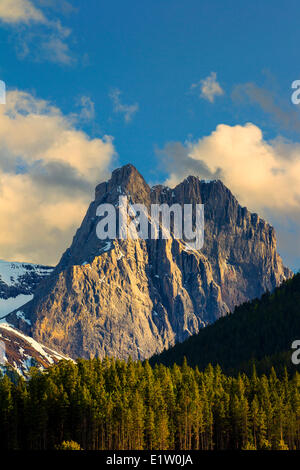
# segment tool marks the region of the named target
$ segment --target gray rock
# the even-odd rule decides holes
[[[292,276],[292,272],[284,266],[276,250],[276,238],[274,229],[257,215],[240,206],[235,198],[220,180],[206,182],[192,176],[186,179],[173,189],[161,186],[149,187],[143,178],[131,164],[114,171],[110,180],[97,186],[95,196],[80,227],[77,231],[71,246],[63,255],[53,274],[38,287],[33,300],[22,307],[27,323],[14,312],[8,316],[8,321],[40,342],[71,357],[102,357],[110,355],[122,358],[144,359],[199,331],[204,326],[233,310],[236,305],[259,296],[267,290],[272,290],[284,280]],[[173,238],[166,240],[124,240],[100,241],[96,235],[96,209],[101,202],[117,203],[120,193],[127,194],[132,203],[143,203],[149,208],[151,203],[205,203],[205,242],[200,252],[186,249],[185,243]]]

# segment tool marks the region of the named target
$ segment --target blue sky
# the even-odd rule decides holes
[[[273,136],[279,130],[254,106],[238,106],[231,104],[230,95],[233,85],[249,82],[274,87],[281,98],[288,102],[291,94],[290,85],[300,71],[298,49],[300,8],[296,1],[285,2],[281,1],[253,1],[246,4],[239,1],[188,1],[169,0],[145,2],[135,1],[120,1],[79,0],[70,3],[77,9],[67,14],[51,10],[50,16],[72,30],[68,43],[70,50],[69,54],[73,61],[72,65],[49,62],[41,50],[35,58],[33,51],[23,58],[16,54],[16,33],[9,27],[2,27],[0,34],[1,64],[1,78],[6,81],[8,88],[16,88],[32,92],[37,96],[51,101],[66,113],[76,111],[76,100],[83,95],[88,95],[94,101],[96,114],[94,127],[86,130],[113,135],[120,163],[132,161],[148,178],[152,178],[154,151],[156,146],[161,147],[169,140],[184,140],[190,135],[196,138],[209,133],[221,122],[232,124],[250,121],[262,125],[266,136]],[[226,94],[212,105],[204,100],[200,100],[190,92],[190,85],[209,75],[214,70]],[[139,103],[139,110],[127,126],[122,117],[113,113],[110,92],[114,87],[122,91],[122,99],[126,104]]]
[[[290,160],[297,152],[295,172],[298,168],[298,148],[300,125],[298,107],[291,103],[291,83],[300,77],[300,69],[298,57],[300,7],[298,2],[255,0],[251,2],[209,0],[154,0],[147,2],[133,0],[104,2],[100,0],[14,0],[19,10],[11,11],[12,0],[2,0],[4,6],[0,8],[0,78],[6,82],[8,92],[15,90],[27,93],[35,99],[47,101],[69,119],[76,115],[72,130],[83,131],[87,139],[103,139],[107,135],[113,137],[114,154],[107,165],[109,169],[131,161],[150,182],[177,181],[184,175],[185,161],[190,162],[187,152],[197,148],[202,156],[204,145],[201,139],[211,135],[221,123],[229,126],[228,132],[250,122],[262,131],[263,145],[279,138],[287,144],[283,149],[272,143],[270,150],[276,152],[275,161]],[[244,192],[228,174],[228,162],[225,182],[243,203],[277,224],[284,258],[295,268],[300,264],[300,246],[295,241],[299,234],[298,194],[294,194],[287,211],[279,204],[263,203],[264,198],[272,198],[271,187],[265,194],[260,190],[260,200],[253,196],[253,186]],[[213,81],[221,91],[210,98],[203,91],[203,83],[210,77],[215,77]],[[210,174],[225,174],[225,169],[218,160],[210,169]],[[180,152],[175,163],[165,156],[171,152]],[[281,181],[279,185],[284,199],[288,183]],[[290,167],[276,168],[276,172],[290,173]],[[267,175],[265,184],[274,188],[274,184]],[[99,165],[99,181],[103,176],[103,166]],[[26,250],[21,247],[18,256],[26,256]],[[19,149],[18,160],[24,159]],[[185,153],[179,165],[180,153]],[[291,238],[295,247],[291,252]],[[196,147],[201,140],[201,151]]]

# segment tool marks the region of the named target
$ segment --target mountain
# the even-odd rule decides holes
[[[15,372],[25,377],[28,375],[29,369],[33,366],[44,369],[58,362],[62,359],[69,359],[38,343],[32,338],[25,335],[21,332],[13,328],[9,325],[5,323],[0,323],[0,370],[5,373]]]
[[[18,308],[33,298],[33,294],[38,284],[47,276],[52,272],[53,268],[46,266],[26,263],[10,262],[0,260],[0,318],[12,311]]]
[[[300,370],[300,366],[294,365],[291,358],[293,352],[292,343],[296,340],[300,340],[300,274],[297,274],[270,293],[266,293],[259,299],[255,299],[237,307],[233,313],[217,321],[185,341],[150,359],[151,364],[161,363],[169,366],[175,363],[182,364],[185,357],[190,366],[197,366],[202,371],[209,363],[215,365],[219,364],[224,371],[229,374],[240,372],[251,373],[254,363],[258,373],[269,373],[273,366],[278,373],[283,373],[285,366],[290,373]]]
[[[235,306],[260,295],[267,290],[272,290],[292,274],[283,264],[276,250],[276,238],[274,229],[256,214],[251,214],[246,208],[239,205],[236,199],[220,180],[204,181],[192,175],[172,189],[161,185],[150,188],[138,171],[130,164],[114,171],[110,180],[97,186],[95,196],[80,227],[75,234],[72,244],[66,251],[52,274],[38,286],[33,299],[19,310],[17,309],[6,318],[10,323],[42,343],[74,358],[111,355],[122,358],[144,359],[183,340],[233,310]],[[96,215],[97,206],[104,203],[111,203],[118,209],[119,195],[127,195],[131,203],[142,203],[148,208],[153,204],[204,204],[205,218],[205,233],[203,249],[197,251],[192,249],[184,242],[176,239],[142,240],[100,240],[96,235],[96,229],[99,219]]]

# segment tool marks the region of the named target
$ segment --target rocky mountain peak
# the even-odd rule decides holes
[[[117,169],[115,169],[112,173],[111,181],[113,185],[114,184],[126,186],[137,184],[142,184],[146,186],[148,186],[143,177],[138,171],[132,164],[127,164]]]
[[[97,186],[95,192],[95,201],[102,201],[104,196],[108,196],[107,202],[113,202],[113,200],[121,194],[131,195],[135,203],[144,202],[149,199],[150,189],[142,176],[134,166],[130,164],[124,166],[113,171],[111,179],[107,182],[102,183]]]
[[[97,186],[95,197],[70,247],[63,255],[53,274],[38,288],[32,301],[21,308],[22,312],[13,312],[8,318],[9,322],[31,335],[38,341],[73,358],[112,355],[122,358],[146,358],[197,332],[206,325],[233,310],[236,305],[261,295],[264,291],[273,289],[292,274],[284,265],[276,250],[276,238],[274,229],[256,214],[251,214],[245,207],[241,207],[228,188],[219,180],[209,181],[190,176],[174,188],[158,185],[151,188],[132,165],[127,165],[114,171],[110,180]],[[204,247],[199,251],[191,250],[180,240],[174,239],[100,240],[96,237],[97,207],[102,203],[111,203],[116,207],[121,194],[127,195],[131,203],[144,203],[148,208],[151,203],[164,204],[204,204],[205,222]]]

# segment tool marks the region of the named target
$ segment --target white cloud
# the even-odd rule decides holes
[[[45,24],[46,20],[41,10],[37,9],[30,0],[1,0],[0,5],[0,18],[3,22],[11,24],[18,23],[41,22]]]
[[[91,98],[88,96],[83,96],[79,99],[78,103],[81,108],[80,115],[81,119],[86,121],[91,120],[95,118],[95,105]]]
[[[140,106],[136,103],[132,105],[127,105],[122,103],[120,99],[121,91],[118,89],[114,89],[110,94],[110,98],[112,99],[114,112],[117,113],[123,114],[125,122],[128,123],[131,121],[134,115],[138,111],[139,107]]]
[[[47,17],[42,10],[35,7],[32,1],[28,0],[0,0],[0,22],[1,22],[12,28],[13,32],[16,32],[16,40],[19,57],[23,58],[30,55],[35,59],[42,60],[68,65],[74,62],[67,40],[71,33],[70,29],[63,26],[59,20]],[[19,30],[20,24],[23,28],[21,34]]]
[[[41,48],[46,57],[48,61],[61,64],[70,65],[74,60],[71,55],[69,47],[65,40],[59,37],[53,35],[50,37],[41,44]]]
[[[244,126],[240,125],[232,126],[222,124],[218,125],[215,131],[197,141],[183,144],[177,142],[169,143],[163,150],[159,152],[169,173],[168,184],[174,185],[190,174],[194,174],[204,178],[219,178],[233,193],[237,198],[240,204],[247,206],[250,210],[258,213],[274,224],[280,234],[280,246],[282,251],[287,254],[288,261],[293,265],[292,253],[294,258],[300,255],[300,143],[288,141],[280,137],[271,141],[266,141],[263,137],[262,131],[253,124],[249,123]]]
[[[246,203],[253,208],[259,209],[270,208],[284,211],[288,208],[300,208],[300,144],[286,141],[280,137],[268,143],[263,137],[262,131],[253,124],[249,123],[243,126],[239,125],[233,126],[222,124],[218,125],[215,131],[195,142],[187,142],[183,147],[178,144],[170,144],[163,150],[169,157],[169,167],[171,171],[169,182],[174,183],[190,173],[191,168],[203,177],[220,177],[227,186],[238,196],[242,203]],[[178,158],[170,155],[174,148],[182,148]]]
[[[200,91],[199,96],[200,97],[205,99],[212,103],[214,102],[216,96],[219,96],[224,94],[224,92],[217,80],[217,76],[215,72],[211,72],[211,74],[204,79],[201,80],[197,83],[191,85],[191,89],[194,90]]]
[[[59,109],[42,100],[37,99],[27,93],[15,91],[7,93],[7,105],[0,107],[0,217],[1,221],[0,242],[0,258],[54,264],[69,243],[84,214],[93,195],[94,186],[108,176],[108,169],[114,155],[114,148],[110,137],[90,139],[87,134],[75,128],[74,118],[63,115]]]

